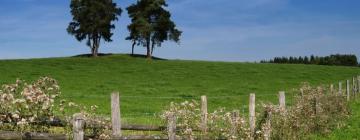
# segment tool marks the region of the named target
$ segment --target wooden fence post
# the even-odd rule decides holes
[[[358,88],[356,89],[358,89],[358,93],[360,93],[360,76],[358,76],[357,79]]]
[[[270,140],[271,136],[271,130],[272,132],[271,123],[272,112],[270,111],[267,112],[267,113],[265,125],[264,136],[264,140]]]
[[[255,93],[251,93],[253,94],[250,94],[249,105],[249,118],[250,128],[251,138],[249,139],[254,139],[255,129],[256,125],[255,122],[256,124],[255,104]]]
[[[314,98],[315,102],[315,114],[318,115],[320,110],[319,106],[320,108],[319,103],[319,95],[315,95],[315,100]]]
[[[112,130],[112,136],[116,138],[121,137],[121,122],[120,105],[120,99],[119,92],[113,92],[111,95],[111,108]]]
[[[347,101],[350,101],[350,81],[348,80],[346,80],[346,91]]]
[[[203,135],[206,135],[207,131],[207,120],[208,114],[207,101],[207,97],[205,96],[201,96],[201,128]]]
[[[171,140],[175,140],[176,138],[176,117],[174,113],[170,113],[168,117],[168,124],[167,129],[168,127],[168,139]]]
[[[357,78],[353,77],[352,82],[352,93],[354,98],[356,95],[357,88],[356,85],[356,79]]]
[[[333,94],[334,92],[334,85],[332,83],[330,86],[330,94]]]
[[[73,139],[76,140],[84,140],[84,133],[85,119],[83,114],[79,113],[73,115]]]
[[[285,94],[285,92],[284,91],[280,91],[279,94],[279,106],[282,111],[285,111],[286,109]]]
[[[231,122],[232,120],[231,127],[231,132],[230,132],[232,136],[235,136],[236,134],[237,129],[240,119],[239,120],[240,116],[239,111],[233,111],[231,117]]]
[[[342,82],[339,82],[339,94],[341,97],[342,93]]]

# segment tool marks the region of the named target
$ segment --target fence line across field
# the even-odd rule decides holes
[[[121,96],[119,97],[123,99],[134,98],[151,99],[200,99],[200,95],[199,97],[187,97],[171,96],[163,97],[147,96]],[[226,98],[243,97],[249,97],[249,95],[245,94],[241,95],[232,95],[216,96],[207,96],[208,99]],[[84,97],[76,96],[62,96],[65,98],[75,98],[73,97],[80,98],[109,98],[106,96],[88,96]],[[273,96],[277,94],[275,94],[260,94],[256,96]]]
[[[111,105],[111,121],[112,139],[117,139],[121,140],[126,139],[167,139],[171,140],[180,139],[176,134],[180,128],[177,127],[176,122],[177,118],[176,114],[172,114],[168,115],[167,120],[167,125],[165,126],[134,125],[122,123],[121,118],[125,116],[128,117],[134,114],[129,114],[121,115],[121,99],[126,98],[157,98],[161,99],[165,98],[170,99],[184,99],[184,97],[152,97],[130,96],[121,96],[119,92],[115,92],[110,95]],[[195,99],[200,100],[201,121],[200,130],[193,130],[203,133],[201,134],[206,134],[208,130],[207,126],[208,104],[208,98],[221,98],[238,97],[242,97],[247,96],[249,99],[248,109],[249,113],[247,117],[249,117],[249,123],[251,134],[251,139],[254,139],[256,127],[256,97],[265,95],[266,96],[278,96],[278,105],[283,112],[286,113],[286,95],[285,91],[281,91],[277,94],[264,94],[256,95],[254,92],[249,95],[225,96],[209,96],[191,97],[191,99]],[[336,95],[340,98],[345,97],[348,102],[357,97],[357,94],[360,94],[360,76],[358,76],[357,79],[353,78],[351,84],[349,79],[346,82],[345,94],[343,94],[342,87],[340,82],[338,91],[342,91],[340,93],[336,93],[336,89],[332,89],[335,87],[330,85],[331,94]],[[87,125],[84,116],[81,114],[74,114],[72,124],[73,128],[73,140],[82,140],[86,137],[84,133]],[[122,130],[143,131],[167,131],[167,136],[147,136],[143,135],[127,136],[123,136]],[[0,132],[0,139],[4,139],[19,138],[19,136],[14,134],[14,132],[10,132],[15,135],[8,135],[9,133],[5,132]],[[271,136],[269,131],[265,131],[265,139],[268,140]],[[50,135],[43,135],[48,137],[43,137],[36,135],[40,139],[51,139]],[[271,125],[270,114],[267,117],[266,124]],[[236,117],[240,116],[239,113],[233,112],[235,113],[231,116],[236,118]],[[246,114],[245,113],[244,106],[238,108],[242,109],[242,115]],[[156,115],[156,113],[139,113],[144,114]],[[301,89],[299,95],[303,95],[303,91]]]
[[[254,139],[256,119],[255,109],[256,105],[255,100],[256,95],[257,94],[253,93],[249,95],[241,95],[244,96],[249,96],[249,119],[251,133],[254,135],[251,135],[251,139]],[[207,108],[207,99],[210,98],[216,98],[223,97],[224,99],[224,96],[214,97],[216,96],[202,96],[200,97],[201,101],[201,111],[202,113],[200,131],[204,134],[206,134],[207,130],[206,124],[208,111]],[[175,114],[170,114],[168,118],[168,126],[167,124],[168,138],[170,140],[175,140],[176,138],[176,116],[173,115]],[[347,101],[350,101],[351,96],[350,91],[351,90],[352,90],[354,94],[353,95],[355,98],[357,87],[354,79],[352,83],[353,88],[350,89],[350,84],[349,80],[347,80],[346,85],[346,95]],[[285,111],[286,109],[286,99],[285,97],[286,95],[284,91],[280,91],[278,95],[280,108]],[[120,98],[125,98],[126,96],[124,96],[117,95],[117,96],[112,96],[111,100],[113,105],[114,102],[120,101]],[[119,123],[121,119],[122,118],[117,118],[119,119],[113,119],[112,124],[115,125]],[[112,108],[112,112],[120,112],[120,108]],[[265,139],[270,139],[270,135],[266,135]],[[133,97],[140,97],[138,96],[127,96],[128,97],[128,98]],[[239,96],[227,96],[230,97],[241,97]],[[167,98],[165,97],[155,97],[158,98]],[[273,96],[275,95],[273,94],[268,94]],[[116,137],[122,137],[118,135],[117,135]],[[181,96],[180,99],[184,99]],[[112,130],[114,131],[120,131],[118,130]],[[118,93],[112,93],[115,94],[120,94]],[[113,99],[113,97],[115,97],[115,99]],[[175,97],[178,98],[180,97]],[[195,98],[198,99],[200,98]],[[121,127],[120,130],[121,132]]]

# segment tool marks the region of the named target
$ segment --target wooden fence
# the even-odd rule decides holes
[[[123,140],[145,140],[143,139],[152,140],[167,140],[183,139],[175,134],[178,128],[176,126],[176,116],[173,114],[169,114],[167,126],[158,126],[136,125],[121,125],[120,96],[119,92],[115,92],[111,94],[111,112],[112,134],[112,139]],[[4,131],[0,131],[0,139],[50,139],[61,140],[69,138],[65,135],[56,135],[44,133],[25,133]],[[338,94],[340,96],[346,96],[347,101],[351,101],[351,97],[356,97],[360,92],[360,76],[352,78],[352,84],[350,84],[350,80],[346,80],[346,88],[345,95],[343,94],[342,83],[343,82],[339,82],[338,93],[336,93],[333,84],[330,85],[330,93],[334,94]],[[74,114],[73,119],[73,139],[76,140],[90,139],[90,137],[85,135],[84,131],[86,124],[85,119],[82,114]],[[255,134],[256,120],[255,108],[256,106],[255,101],[256,93],[251,93],[249,97],[249,123],[251,134]],[[197,131],[201,131],[203,135],[207,133],[207,119],[208,115],[207,102],[207,96],[201,96],[201,121],[200,130],[194,130]],[[167,136],[150,136],[140,135],[126,136],[122,136],[122,130],[145,131],[167,131]],[[286,110],[286,100],[284,91],[280,91],[278,94],[279,102],[279,106],[281,110]],[[271,132],[269,131],[265,131],[265,139],[269,140]],[[62,126],[62,123],[49,123],[52,125],[58,126]],[[239,113],[234,111],[233,117],[239,117]],[[267,120],[266,123],[270,124],[271,120]],[[300,90],[300,94],[302,95],[304,91]],[[251,139],[255,139],[253,135],[251,135]]]

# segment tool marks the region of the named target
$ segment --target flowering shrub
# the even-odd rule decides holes
[[[201,113],[199,103],[193,100],[192,102],[186,101],[179,104],[175,103],[171,103],[169,109],[165,111],[161,117],[166,122],[170,114],[174,114],[176,117],[177,128],[181,128],[177,132],[178,135],[183,136],[187,139],[191,140],[196,139],[200,137],[206,137],[210,139],[243,139],[243,138],[247,139],[250,135],[248,126],[247,121],[239,116],[233,117],[232,112],[226,112],[223,108],[208,114],[208,122],[207,120],[208,131],[206,134],[202,134],[199,131],[201,127]]]
[[[29,124],[35,124],[39,122],[50,121],[54,119],[54,99],[60,95],[60,90],[56,80],[52,79],[48,77],[42,77],[37,81],[31,84],[26,83],[21,80],[16,80],[16,84],[4,85],[0,91],[0,123],[7,123],[0,126],[1,127],[6,127],[9,129],[13,129],[24,130],[29,127]],[[48,126],[40,126],[45,128]]]
[[[178,128],[182,128],[178,133],[179,135],[184,136],[188,139],[191,140],[197,135],[194,132],[194,130],[199,130],[200,128],[201,113],[199,108],[199,104],[194,100],[190,101],[192,102],[186,101],[184,102],[179,104],[175,103],[172,102],[168,110],[164,111],[164,112],[161,117],[165,122],[165,124],[170,114],[174,114],[176,116],[177,120],[177,126]]]
[[[349,108],[346,99],[342,96],[331,93],[325,87],[312,87],[307,83],[301,89],[303,94],[296,95],[294,101],[293,105],[289,106],[285,109],[271,103],[263,104],[260,108],[261,112],[256,113],[257,115],[255,132],[253,135],[255,139],[265,139],[270,137],[272,139],[302,139],[311,134],[328,134],[332,129],[342,127],[343,125],[341,120],[349,116]],[[191,140],[200,137],[205,137],[209,139],[250,139],[251,134],[248,119],[240,117],[236,111],[230,112],[226,112],[225,109],[220,109],[208,114],[208,120],[207,125],[208,131],[205,135],[199,132],[201,124],[201,113],[199,104],[195,101],[186,101],[179,104],[175,103],[171,103],[169,109],[165,110],[161,118],[165,121],[170,114],[174,114],[177,119],[177,135],[184,137]]]
[[[56,80],[48,77],[42,77],[33,83],[29,84],[22,80],[16,80],[16,84],[3,85],[0,91],[0,130],[13,130],[22,132],[25,131],[36,131],[47,132],[51,129],[50,122],[59,121],[62,119],[61,123],[65,124],[64,128],[69,137],[72,135],[72,116],[68,113],[79,112],[83,115],[87,125],[86,132],[95,139],[106,139],[110,138],[110,123],[109,119],[105,119],[97,116],[96,112],[97,106],[95,105],[88,108],[86,106],[82,106],[72,102],[68,102],[61,99],[57,107],[59,110],[55,109],[55,100],[60,98],[60,88]]]
[[[226,113],[225,108],[221,108],[209,114],[208,120],[208,124],[209,133],[207,134],[210,138],[217,139],[227,139],[231,140],[244,139],[249,139],[250,137],[250,130],[247,119],[244,118],[239,116],[238,111],[227,112]]]
[[[66,124],[65,127],[66,135],[71,136],[73,132],[72,127],[74,119],[72,115],[68,115],[69,113],[67,112],[79,112],[78,115],[80,114],[84,120],[86,125],[85,130],[85,134],[90,137],[94,139],[110,139],[111,133],[111,123],[109,118],[105,118],[100,116],[95,112],[98,108],[98,106],[94,105],[90,106],[90,108],[77,104],[73,102],[68,102],[65,100],[61,100],[59,105],[61,113],[63,113],[63,118],[61,119],[64,119]]]
[[[105,118],[97,115],[96,113],[96,109],[99,108],[95,105],[94,105],[90,107],[90,110],[86,110],[86,108],[84,107],[82,107],[81,113],[84,117],[86,124],[85,131],[87,135],[94,139],[111,139],[112,131],[111,126],[111,122],[109,118]],[[69,124],[69,126],[72,126],[72,124]],[[67,121],[70,122],[72,121]]]
[[[300,89],[303,91],[302,94],[296,95],[294,104],[290,106],[285,110],[280,109],[279,106],[270,104],[263,104],[264,111],[260,119],[258,127],[258,132],[263,132],[256,136],[260,138],[264,136],[265,129],[271,129],[271,139],[300,139],[305,137],[310,134],[328,134],[332,129],[342,127],[343,125],[341,120],[349,116],[349,110],[347,102],[345,98],[341,96],[335,94],[331,94],[326,88],[322,87],[312,87],[308,84],[304,84],[304,86]],[[272,128],[266,128],[265,121],[267,119],[271,119],[271,124],[267,126]],[[272,115],[263,115],[269,113]]]

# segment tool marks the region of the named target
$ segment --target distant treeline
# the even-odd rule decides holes
[[[268,61],[266,60],[262,60],[261,63],[275,63],[294,64],[305,64],[324,65],[329,65],[348,66],[359,66],[356,55],[349,55],[335,54],[337,55],[333,55],[322,57],[311,55],[309,58],[308,56],[302,57],[303,56],[297,57],[275,57],[275,58]]]

